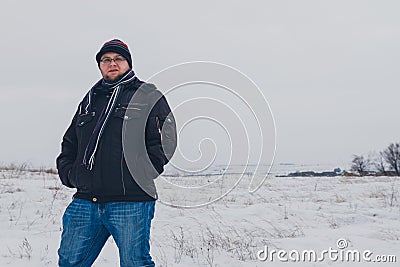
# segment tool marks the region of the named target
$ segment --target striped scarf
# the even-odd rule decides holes
[[[87,169],[92,170],[95,160],[96,152],[98,148],[100,139],[104,131],[106,125],[111,113],[115,106],[118,98],[122,90],[122,85],[123,85],[133,80],[135,77],[133,70],[129,70],[122,78],[115,82],[111,83],[103,79],[96,83],[89,92],[87,97],[88,97],[87,103],[85,107],[85,111],[88,112],[92,103],[93,94],[96,87],[101,84],[102,90],[106,90],[112,93],[110,98],[106,106],[104,107],[99,116],[88,143],[84,153],[83,162]]]

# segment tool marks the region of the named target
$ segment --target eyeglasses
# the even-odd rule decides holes
[[[116,64],[118,64],[126,60],[125,58],[121,57],[117,57],[113,59],[111,58],[109,58],[107,57],[102,59],[99,61],[106,65],[110,64],[113,60]]]

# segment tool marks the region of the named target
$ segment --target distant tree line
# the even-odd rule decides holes
[[[357,172],[360,176],[371,175],[397,176],[400,176],[400,142],[389,144],[383,151],[376,153],[373,156],[353,155],[351,170]]]

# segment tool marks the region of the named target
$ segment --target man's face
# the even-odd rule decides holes
[[[124,57],[117,53],[112,52],[108,52],[103,55],[102,56],[100,62],[100,70],[102,75],[105,80],[110,81],[114,81],[118,79],[119,78],[130,69],[129,65],[127,61]],[[111,58],[111,62],[106,62],[110,60]]]

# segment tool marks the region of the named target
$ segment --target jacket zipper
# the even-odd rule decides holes
[[[126,195],[126,191],[124,181],[123,166],[123,153],[122,151],[121,158],[121,162],[120,166],[121,170],[121,177],[123,189],[123,195]]]
[[[124,195],[126,195],[126,190],[124,182],[124,178],[123,165],[124,156],[123,145],[122,146],[121,157],[120,166],[121,174],[121,178],[123,189]],[[122,137],[122,143],[125,137],[124,132],[125,134],[126,128],[126,124],[125,126],[123,122]]]
[[[128,110],[141,110],[141,108],[135,107],[122,107],[123,109]]]

